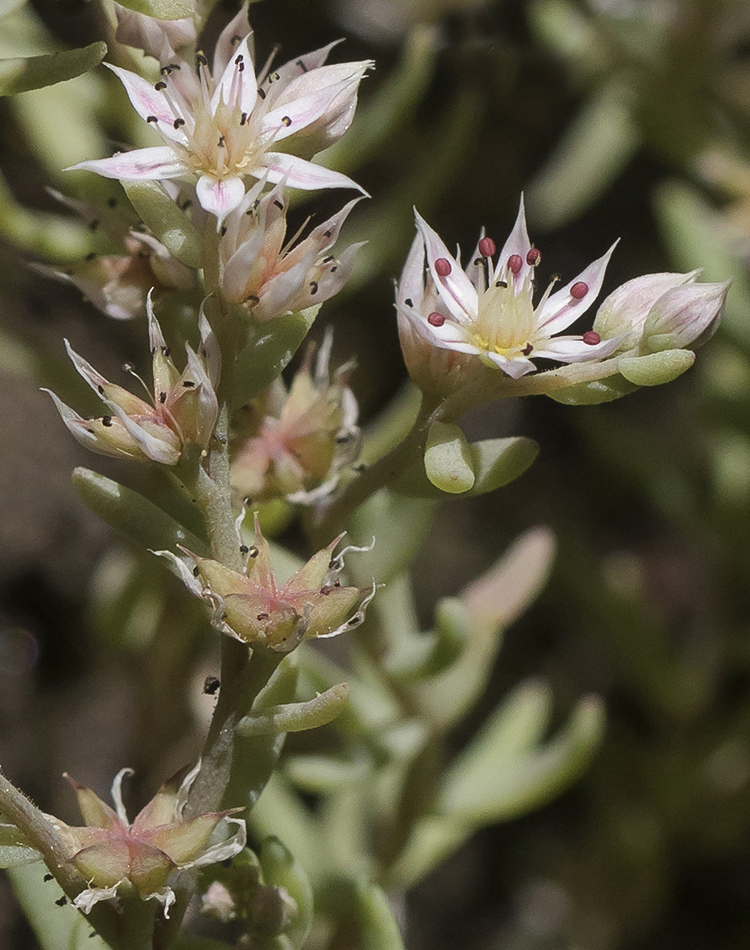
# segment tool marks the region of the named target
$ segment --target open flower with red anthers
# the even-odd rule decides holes
[[[158,180],[197,175],[196,193],[201,206],[222,221],[226,215],[240,204],[245,194],[245,178],[263,178],[274,183],[284,180],[289,186],[307,190],[336,187],[359,188],[349,177],[310,162],[300,155],[312,155],[336,141],[348,128],[354,115],[359,82],[372,63],[368,61],[325,65],[332,44],[294,60],[274,71],[269,66],[256,75],[247,13],[245,7],[222,32],[215,48],[212,71],[204,54],[198,53],[196,70],[183,60],[162,64],[161,79],[154,85],[135,73],[115,66],[109,66],[122,82],[137,113],[159,132],[165,144],[121,153],[107,159],[83,161],[72,168],[91,170],[105,177],[128,180]]]
[[[418,232],[401,279],[397,301],[400,320],[408,325],[408,330],[434,346],[458,353],[479,356],[486,365],[498,367],[511,377],[518,378],[536,369],[533,359],[544,358],[566,363],[600,359],[612,353],[620,343],[616,340],[602,341],[597,333],[590,331],[580,336],[558,336],[590,307],[600,290],[606,267],[614,247],[561,289],[553,292],[556,280],[552,281],[537,304],[533,302],[535,287],[534,273],[542,255],[529,241],[522,201],[514,228],[498,256],[495,242],[489,237],[481,237],[466,269],[450,253],[438,234],[416,213]],[[425,256],[428,272],[424,275]]]
[[[186,343],[187,365],[181,373],[176,368],[149,299],[147,305],[153,365],[154,393],[152,402],[148,402],[106,379],[66,343],[67,350],[78,372],[100,397],[110,412],[101,418],[85,419],[48,390],[67,428],[82,445],[100,454],[171,465],[177,464],[185,445],[192,444],[205,448],[213,432],[218,413],[218,403],[215,391],[220,372],[220,354],[215,336],[202,312],[200,318],[201,343],[198,354]]]
[[[176,898],[168,880],[175,873],[227,860],[240,852],[246,844],[245,821],[230,816],[239,809],[209,813],[190,818],[182,817],[190,787],[198,771],[197,767],[188,774],[183,770],[167,782],[130,824],[122,800],[122,780],[132,769],[122,769],[115,778],[112,787],[113,809],[99,798],[91,789],[66,776],[75,790],[85,826],[70,826],[53,817],[48,816],[69,851],[68,861],[89,885],[73,899],[73,905],[87,914],[97,902],[135,894],[143,900],[155,900],[162,904],[166,917]]]
[[[223,264],[222,294],[229,302],[245,304],[254,319],[264,321],[321,303],[333,296],[345,283],[351,272],[355,254],[364,245],[360,243],[349,246],[337,256],[331,250],[348,215],[359,199],[355,199],[295,244],[296,236],[287,239],[287,203],[282,183],[260,198],[265,181],[261,181],[246,194],[240,206],[226,218],[220,245],[220,253]]]
[[[330,493],[336,487],[340,470],[355,461],[359,453],[361,438],[357,424],[358,408],[355,396],[347,384],[354,364],[346,364],[330,375],[329,366],[333,334],[327,333],[313,366],[315,346],[311,345],[288,390],[283,380],[279,377],[263,395],[246,407],[240,418],[242,432],[233,443],[231,475],[233,486],[255,503],[285,496],[291,502],[303,504],[313,502]]]
[[[168,551],[153,552],[168,559],[189,590],[209,603],[213,607],[212,624],[220,631],[248,644],[258,644],[279,652],[291,652],[304,639],[332,637],[358,626],[364,620],[366,608],[375,593],[375,583],[370,589],[343,585],[340,579],[346,552],[372,549],[348,546],[335,555],[334,550],[343,538],[343,534],[316,554],[285,583],[278,581],[272,564],[270,546],[263,536],[256,513],[254,545],[241,547],[246,561],[244,574],[234,571],[214,560],[199,557],[186,550],[181,558]]]

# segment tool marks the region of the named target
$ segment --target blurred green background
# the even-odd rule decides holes
[[[459,591],[529,526],[549,525],[559,547],[550,582],[530,611],[509,631],[480,716],[525,675],[543,675],[554,688],[560,720],[582,693],[600,692],[608,703],[609,729],[592,768],[573,790],[534,814],[479,834],[406,899],[409,950],[554,950],[735,950],[750,941],[750,69],[750,4],[742,0],[266,0],[250,9],[261,59],[278,39],[283,60],[345,35],[338,59],[376,58],[378,70],[364,81],[356,125],[326,159],[364,184],[374,198],[355,212],[345,238],[370,240],[348,289],[322,311],[336,327],[335,354],[360,357],[353,383],[366,421],[377,416],[404,381],[392,303],[392,285],[412,238],[413,203],[450,245],[472,246],[481,225],[500,242],[512,227],[521,190],[526,192],[530,234],[543,253],[541,281],[558,271],[567,280],[620,237],[602,295],[640,273],[701,267],[709,281],[734,277],[725,324],[688,374],[670,385],[598,407],[566,407],[541,397],[477,410],[465,422],[469,438],[526,434],[541,442],[542,454],[527,475],[495,495],[443,505],[416,567],[415,580],[425,616],[436,598]],[[70,818],[73,809],[59,776],[64,769],[103,792],[118,767],[133,765],[144,791],[164,776],[163,748],[175,766],[195,754],[210,704],[200,687],[215,665],[215,646],[203,638],[200,612],[158,566],[137,555],[84,509],[69,486],[70,468],[93,461],[71,441],[39,385],[75,386],[62,357],[63,335],[106,373],[144,356],[143,324],[110,321],[63,284],[51,283],[26,265],[31,261],[66,263],[99,248],[98,239],[46,194],[45,186],[102,197],[113,184],[62,175],[61,167],[142,135],[114,81],[102,68],[68,83],[0,101],[0,447],[0,763],[44,808]],[[99,40],[106,23],[95,0],[41,0],[9,9],[0,25],[0,56],[26,55]],[[20,950],[35,946],[3,880],[0,884],[0,946]],[[127,471],[109,460],[96,467],[127,481]],[[459,749],[475,727],[468,721],[454,740]],[[211,29],[233,11],[219,4]],[[284,540],[299,544],[293,525]]]

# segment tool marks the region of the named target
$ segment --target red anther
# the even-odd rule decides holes
[[[537,266],[540,262],[541,258],[541,252],[536,248],[532,247],[527,254],[526,261],[528,265],[533,267]]]
[[[508,262],[508,267],[511,272],[515,275],[519,273],[523,265],[523,260],[520,255],[514,254],[509,257]]]
[[[435,271],[439,277],[446,277],[451,273],[452,267],[451,263],[445,258],[438,258],[435,262]]]
[[[496,245],[492,238],[488,237],[484,237],[479,241],[478,248],[480,255],[485,258],[492,258],[496,252]]]
[[[589,291],[589,285],[583,281],[579,281],[574,283],[570,289],[570,295],[574,298],[579,300],[586,296]]]
[[[584,333],[582,338],[584,343],[588,345],[595,345],[601,342],[601,335],[592,330]]]
[[[435,327],[440,327],[444,324],[446,319],[444,315],[440,313],[435,311],[435,312],[430,313],[427,319],[429,324]]]

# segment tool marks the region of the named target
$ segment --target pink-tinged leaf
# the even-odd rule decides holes
[[[605,255],[593,262],[563,288],[551,295],[543,306],[538,325],[550,336],[560,332],[568,327],[592,305],[601,289],[607,265],[618,242],[615,242]],[[586,284],[587,290],[581,298],[572,296],[570,290],[577,284]]]
[[[196,194],[199,202],[202,207],[217,218],[217,230],[219,229],[226,215],[239,206],[245,195],[245,186],[243,180],[237,176],[218,180],[207,175],[203,175],[198,180],[196,187]]]
[[[581,337],[573,336],[554,338],[546,341],[542,347],[535,349],[533,355],[538,358],[548,358],[567,363],[604,359],[616,351],[623,339],[621,336],[603,340],[595,344],[586,344]]]
[[[241,111],[249,115],[254,109],[257,98],[257,81],[255,75],[252,58],[248,45],[249,37],[246,36],[239,45],[224,69],[214,91],[211,100],[211,110],[215,113],[221,101],[229,105],[238,105]]]
[[[424,241],[428,264],[432,277],[441,299],[455,319],[462,323],[471,323],[476,320],[478,312],[478,292],[438,235],[415,210],[416,223]],[[450,267],[449,273],[441,275],[437,272],[435,261],[445,261]]]
[[[347,176],[295,156],[282,153],[267,152],[262,160],[270,182],[276,183],[284,179],[288,186],[306,190],[315,190],[325,188],[354,188],[367,197],[370,197],[363,188]],[[260,168],[251,173],[259,177],[262,172]]]
[[[80,170],[88,170],[108,178],[130,180],[156,180],[176,178],[188,173],[190,169],[177,156],[173,149],[167,146],[156,146],[119,153],[110,158],[95,160],[88,160],[69,167],[65,171]]]
[[[143,120],[152,124],[164,136],[183,145],[187,145],[187,138],[183,131],[174,127],[175,120],[180,119],[184,120],[184,116],[173,108],[163,91],[156,89],[151,83],[134,73],[111,64],[105,64],[120,80],[125,88],[131,103]]]
[[[512,230],[500,253],[494,279],[508,279],[508,260],[515,255],[521,258],[522,263],[519,270],[514,270],[514,286],[519,290],[523,285],[524,279],[529,275],[532,269],[527,262],[527,256],[531,246],[526,224],[524,200],[522,195],[516,221]]]

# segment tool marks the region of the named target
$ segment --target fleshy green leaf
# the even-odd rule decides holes
[[[259,858],[265,882],[268,886],[283,887],[296,904],[297,910],[291,921],[284,929],[284,934],[295,948],[301,948],[306,940],[313,922],[313,892],[307,875],[301,865],[277,837],[269,837],[262,842]]]
[[[187,215],[170,196],[159,181],[122,181],[121,184],[134,208],[147,226],[172,255],[187,266],[193,268],[201,268],[203,263],[203,242],[200,234]]]
[[[41,88],[72,79],[92,69],[101,62],[107,51],[107,45],[102,42],[94,42],[86,47],[25,58],[0,59],[0,96],[9,96],[35,89]]]
[[[235,369],[236,383],[234,397],[235,405],[240,406],[256,396],[278,377],[291,360],[308,333],[321,306],[317,305],[299,312],[280,317],[259,325],[256,334],[250,340],[238,358]]]
[[[638,387],[618,374],[603,379],[571,386],[567,388],[550,392],[546,394],[555,401],[565,405],[575,406],[588,405],[596,405],[616,400],[635,391]]]
[[[281,704],[263,708],[243,718],[236,727],[238,735],[247,738],[252,736],[271,735],[308,730],[325,725],[338,716],[347,705],[350,691],[347,684],[341,683],[330,688],[309,701],[297,703]]]
[[[172,20],[192,17],[196,11],[196,5],[188,0],[117,0],[124,6],[131,10],[156,19],[167,20]]]
[[[473,487],[475,480],[471,454],[467,439],[458,425],[448,423],[434,422],[428,433],[424,459],[425,471],[430,482],[442,491],[451,494],[464,493]]]
[[[199,554],[206,552],[206,544],[142,495],[104,476],[83,467],[77,467],[73,473],[73,484],[84,503],[100,518],[120,533],[139,544],[155,550],[174,550],[177,545],[182,545]]]
[[[643,356],[623,358],[618,365],[620,372],[625,379],[638,386],[649,386],[658,385],[672,381],[684,373],[692,366],[696,355],[690,350],[678,349],[670,349]]]
[[[21,866],[39,861],[41,857],[38,851],[29,845],[23,834],[13,825],[0,824],[0,868],[5,869]]]
[[[467,605],[458,598],[444,598],[437,603],[434,631],[416,636],[410,650],[404,655],[402,664],[389,666],[389,672],[400,679],[410,681],[423,679],[438,675],[449,669],[460,656],[468,641],[472,622],[472,617]]]
[[[546,743],[524,753],[523,748],[539,729],[543,704],[532,698],[531,703],[539,706],[528,714],[521,703],[509,718],[501,706],[447,773],[436,807],[436,812],[476,827],[516,817],[551,800],[573,782],[587,766],[603,734],[605,718],[602,702],[597,697],[587,697],[579,703],[566,726]],[[508,740],[510,744],[509,751],[503,748]]]
[[[404,944],[394,916],[385,893],[377,885],[364,883],[357,886],[355,912],[361,935],[360,947],[364,950],[404,950]]]

